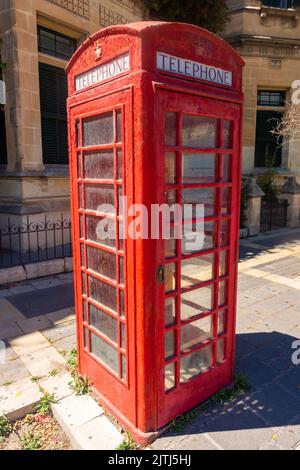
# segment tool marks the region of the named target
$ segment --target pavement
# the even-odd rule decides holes
[[[294,342],[300,339],[300,230],[282,230],[241,241],[238,297],[236,370],[244,373],[252,387],[248,393],[221,407],[208,410],[189,423],[183,430],[175,432],[171,431],[160,437],[151,447],[158,450],[229,449],[298,449],[300,442],[300,365],[293,364],[292,359]],[[75,348],[75,327],[73,281],[72,273],[20,283],[0,290],[0,338],[6,345],[6,364],[0,364],[0,411],[8,414],[12,420],[25,415],[41,397],[40,386],[57,397],[60,402],[53,407],[55,415],[69,436],[75,448],[114,449],[122,441],[122,436],[91,397],[76,397],[68,385],[71,378],[66,367],[65,353]]]

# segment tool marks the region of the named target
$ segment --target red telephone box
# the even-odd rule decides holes
[[[243,61],[227,43],[203,29],[185,24],[153,22],[110,27],[100,31],[84,42],[68,64],[69,88],[68,103],[76,307],[80,373],[90,377],[100,401],[139,442],[147,443],[175,417],[185,412],[232,382],[234,369],[235,331],[241,164],[242,76]],[[151,213],[152,204],[204,204],[204,236],[201,245],[190,247],[189,240],[197,221],[194,217],[183,217],[184,236],[179,238],[171,228],[171,239],[165,240],[163,236],[133,239],[127,235],[131,219],[128,210],[135,204],[142,204]],[[108,219],[114,236],[103,237],[102,228]],[[128,197],[125,210],[121,196]],[[108,209],[103,211],[103,204],[109,204]]]

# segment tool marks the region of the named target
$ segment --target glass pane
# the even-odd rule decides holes
[[[165,335],[165,358],[166,360],[169,359],[175,355],[175,332],[173,331],[169,332],[168,331]]]
[[[126,350],[126,326],[123,324],[121,324],[121,346],[123,350]]]
[[[108,144],[113,144],[114,137],[113,114],[112,112],[96,118],[87,119],[83,121],[83,144],[86,148],[86,146],[92,146]]]
[[[89,348],[89,330],[86,328],[84,328],[84,348],[88,350]]]
[[[84,216],[82,215],[80,215],[80,238],[84,238]]]
[[[76,146],[79,147],[81,146],[81,142],[80,129],[81,131],[80,126],[80,121],[76,121]]]
[[[169,298],[165,300],[165,325],[167,326],[173,326],[176,320],[176,303],[175,298]]]
[[[228,246],[229,242],[229,227],[230,229],[229,221],[227,220],[223,220],[221,224],[221,247],[223,247]]]
[[[221,252],[220,253],[220,263],[219,276],[222,277],[226,276],[228,273],[228,253],[227,251],[223,251]]]
[[[87,246],[87,250],[88,268],[100,274],[113,280],[116,280],[116,255],[107,252],[102,250]]]
[[[90,305],[90,325],[98,330],[106,336],[113,341],[117,343],[118,341],[118,324],[117,320],[106,314],[92,305]]]
[[[181,288],[186,288],[191,287],[199,283],[209,281],[213,279],[214,263],[215,259],[215,255],[204,255],[204,256],[192,258],[181,262]]]
[[[201,343],[212,338],[212,315],[199,320],[193,323],[191,323],[185,326],[181,327],[181,351],[185,351],[190,350],[197,346]]]
[[[121,317],[125,317],[125,296],[123,291],[120,291],[120,305],[121,313]]]
[[[116,113],[116,138],[118,143],[121,143],[122,141],[122,114],[121,110],[117,110]]]
[[[123,175],[122,166],[122,150],[117,150],[118,169],[118,177],[117,175],[118,180],[122,180],[123,176],[121,175]]]
[[[217,362],[219,363],[224,361],[225,359],[225,339],[221,339],[221,340],[217,342]]]
[[[218,335],[221,335],[225,333],[226,329],[226,311],[220,311],[218,315]]]
[[[78,199],[79,209],[83,209],[84,208],[83,195],[83,186],[84,185],[80,184],[78,186]]]
[[[86,216],[87,235],[87,239],[101,244],[106,246],[115,247],[116,243],[116,232],[115,234],[116,223],[114,220],[105,218],[98,217]]]
[[[77,157],[78,174],[78,179],[81,179],[82,177],[82,169],[81,154],[78,154]]]
[[[115,214],[114,205],[115,200],[114,197],[114,187],[109,185],[94,185],[86,184],[85,187],[85,199],[86,205],[85,209],[95,211]]]
[[[86,295],[87,291],[86,293],[86,277],[85,273],[82,272],[81,274],[82,284],[82,294],[85,295]]]
[[[81,253],[81,258],[80,263],[81,261],[81,266],[84,267],[85,265],[85,254],[84,245],[82,244],[80,245]]]
[[[174,291],[176,288],[176,265],[173,263],[169,264],[168,263],[165,267],[165,291],[167,292]]]
[[[123,211],[124,207],[123,200],[124,195],[123,192],[123,188],[124,187],[120,186],[118,188],[118,206],[119,204],[118,212],[120,216],[123,216]]]
[[[175,386],[175,365],[174,363],[165,367],[165,391],[168,391],[174,388]]]
[[[119,228],[119,248],[120,250],[124,250],[124,225],[123,220],[119,220],[118,224]]]
[[[187,115],[183,115],[183,145],[186,146],[205,149],[206,148],[217,148],[217,120],[212,118],[197,116]]]
[[[83,307],[83,320],[86,322],[88,322],[87,307],[87,303],[85,302],[82,303]]]
[[[117,310],[117,294],[116,289],[112,286],[104,282],[92,277],[89,277],[89,289],[90,297],[104,306],[116,312]]]
[[[231,182],[232,178],[231,173],[231,161],[232,157],[229,155],[223,155],[223,181],[224,183]]]
[[[177,242],[175,239],[174,226],[170,226],[170,239],[166,239],[164,240],[165,246],[165,256],[166,258],[170,258],[176,256],[177,251],[176,246],[177,248]]]
[[[195,209],[193,206],[193,218],[198,218],[202,214],[199,212],[202,208],[199,208],[198,215],[196,212],[196,204],[200,205],[204,205],[204,216],[207,217],[214,216],[216,213],[216,190],[213,188],[199,188],[195,189],[187,189],[183,190],[182,195],[182,203],[191,205],[195,206]],[[184,220],[189,220],[191,217],[191,213],[188,213],[184,207]]]
[[[210,345],[185,357],[181,359],[180,364],[180,381],[185,382],[209,369],[212,365],[212,345]]]
[[[184,321],[189,319],[194,316],[199,315],[203,312],[211,311],[213,308],[213,286],[207,286],[181,295],[181,320]]]
[[[91,332],[91,353],[95,355],[99,359],[106,365],[116,373],[118,374],[119,370],[118,365],[118,352],[113,347],[97,336]]]
[[[216,180],[215,175],[215,166],[216,158],[215,154],[195,154],[183,153],[183,184],[213,183]]]
[[[227,283],[225,282],[221,282],[219,285],[219,306],[222,306],[226,304],[227,302]]]
[[[172,184],[176,183],[176,153],[174,152],[170,152],[166,153],[166,183],[168,184]]]
[[[223,188],[222,191],[222,205],[221,212],[222,210],[222,215],[226,215],[230,213],[230,189],[228,188]]]
[[[182,243],[182,253],[186,255],[189,254],[212,249],[216,246],[216,222],[210,222],[204,221],[204,235],[201,231],[202,224],[200,223],[197,231],[196,224],[190,224],[184,226],[184,231]]]
[[[84,174],[86,179],[114,179],[114,155],[113,151],[103,151],[105,152],[89,153],[85,153],[84,158]]]
[[[228,149],[232,149],[233,147],[233,122],[231,121],[223,121],[223,148]]]
[[[174,113],[166,113],[165,116],[165,144],[171,146],[176,146],[177,141],[176,134],[176,114]]]
[[[125,380],[126,380],[127,376],[127,371],[126,356],[122,355],[121,359],[122,369],[122,379]]]
[[[123,286],[125,282],[125,278],[124,261],[124,257],[119,257],[119,264],[120,278],[120,282]]]

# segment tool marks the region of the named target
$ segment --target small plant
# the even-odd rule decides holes
[[[50,377],[56,377],[58,374],[58,370],[56,369],[54,369],[50,371],[49,374]]]
[[[90,393],[90,389],[91,385],[90,379],[87,377],[82,377],[77,374],[75,375],[74,373],[73,378],[73,379],[69,384],[70,388],[74,391],[76,395],[86,395]]]
[[[42,389],[40,387],[40,390],[43,394],[43,396],[36,407],[36,411],[41,414],[49,414],[51,411],[51,405],[55,403],[57,403],[57,401],[54,394],[50,394]]]
[[[86,395],[90,393],[90,389],[91,383],[90,379],[86,377],[81,377],[78,373],[78,362],[77,351],[78,350],[74,349],[68,354],[67,365],[73,380],[69,384],[70,388],[75,391],[76,395]]]
[[[10,386],[13,382],[8,380],[2,383],[4,384],[1,385],[6,386]]]
[[[31,451],[39,450],[41,447],[41,445],[39,437],[34,435],[33,432],[28,432],[28,433],[24,435],[21,439],[22,450]]]
[[[126,437],[124,439],[115,450],[120,451],[137,450],[139,447],[137,443],[136,443],[130,435],[131,434],[126,433]]]
[[[8,420],[7,416],[0,414],[0,443],[4,442],[5,439],[9,436],[13,429],[12,423]]]
[[[31,380],[33,383],[37,383],[40,379],[41,381],[41,377],[39,376],[33,376],[32,378],[31,376]]]

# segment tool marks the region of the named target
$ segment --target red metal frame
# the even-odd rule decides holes
[[[191,408],[231,382],[234,368],[234,344],[239,214],[242,91],[242,60],[227,44],[205,30],[189,25],[144,22],[126,26],[118,26],[105,29],[88,39],[75,54],[68,67],[69,81],[69,97],[68,101],[69,123],[75,286],[80,374],[91,377],[95,391],[101,402],[132,434],[140,443],[148,443],[173,418]],[[194,188],[216,188],[215,215],[206,217],[206,223],[216,224],[215,245],[200,253],[182,254],[181,240],[176,240],[177,252],[173,258],[165,259],[165,240],[124,240],[124,250],[117,241],[116,249],[87,238],[87,217],[101,218],[101,213],[86,207],[84,188],[90,184],[114,189],[114,203],[118,211],[118,190],[122,185],[129,205],[140,203],[146,206],[151,214],[151,205],[164,203],[166,190],[178,193],[178,202],[182,204],[182,190]],[[215,149],[184,148],[185,153],[214,153],[217,157],[215,181],[196,184],[182,182],[182,117],[187,114],[217,118],[219,141]],[[232,87],[223,87],[162,72],[156,69],[156,50],[230,70],[233,75]],[[83,121],[113,112],[115,125],[117,110],[122,110],[123,142],[117,142],[115,129],[113,143],[83,147]],[[218,286],[225,281],[228,289],[226,306],[218,307],[219,290],[214,288],[212,311],[204,311],[182,323],[180,316],[180,295],[195,292],[200,287]],[[74,85],[76,77],[127,52],[130,57],[130,71],[77,92]],[[181,286],[181,262],[200,256],[214,255],[213,279],[198,284]],[[113,152],[114,178],[106,179],[84,178],[83,158],[86,152],[109,151]],[[180,361],[186,356],[212,345],[212,368],[184,383],[180,383]],[[209,316],[213,319],[212,337],[189,351],[180,349],[180,332],[182,327]],[[90,295],[88,280],[89,276],[125,295],[125,319],[121,314],[120,294],[113,310]],[[87,253],[88,247],[116,256],[116,275],[114,279],[100,272],[90,271]],[[117,324],[117,336],[113,339],[91,324],[89,311],[84,315],[82,301],[101,310],[105,319]],[[114,370],[91,351],[91,334],[95,335],[115,351],[118,359]],[[166,146],[164,142],[165,112],[176,112],[177,146]],[[165,293],[165,285],[158,277],[159,266],[177,264],[175,291]],[[176,152],[177,181],[173,184],[165,184],[165,151]],[[165,325],[165,298],[176,298],[176,325]],[[222,140],[224,120],[234,122],[232,149],[224,149]],[[165,359],[165,333],[174,331],[176,340],[174,357]],[[170,391],[165,391],[165,365],[175,364],[175,385]],[[227,155],[231,156],[231,182],[222,182],[222,159]],[[223,187],[231,191],[228,214],[221,215],[221,194]],[[226,330],[222,336],[218,336],[218,312],[226,311]],[[219,269],[221,252],[228,252],[226,276],[220,278]],[[225,339],[226,353],[224,361],[217,362],[217,343]],[[229,243],[221,244],[221,221],[228,221]],[[123,156],[122,180],[118,179],[118,152],[122,149]],[[119,259],[124,259],[125,284],[121,283]],[[122,344],[121,329],[126,323],[126,345]],[[121,358],[126,358],[127,376],[123,375]],[[102,47],[102,58],[96,57],[94,47]],[[107,216],[116,221],[120,218],[118,214]],[[115,230],[118,239],[120,226],[116,222]],[[85,344],[84,331],[89,332]],[[78,129],[81,137],[77,142]]]

